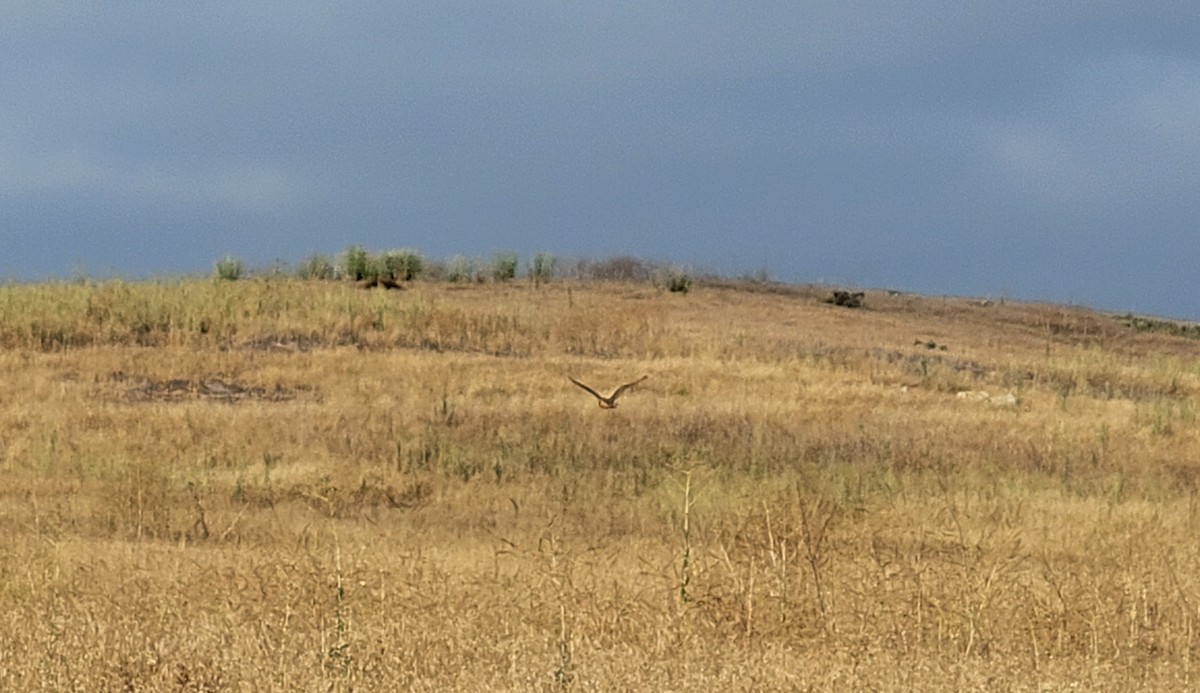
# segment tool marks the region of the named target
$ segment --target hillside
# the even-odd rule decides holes
[[[682,295],[639,283],[406,283],[401,291],[363,290],[346,281],[259,280],[15,285],[0,287],[0,614],[4,619],[0,689],[301,690],[1110,690],[1191,688],[1200,570],[1196,549],[1200,343],[1185,327],[1068,307],[868,292],[861,309],[830,305],[826,288],[709,280]],[[603,391],[648,374],[611,412],[570,383],[571,375]]]

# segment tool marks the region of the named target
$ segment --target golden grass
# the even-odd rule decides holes
[[[1200,581],[1198,534],[1200,341],[1137,330],[1105,315],[1067,307],[868,294],[866,310],[828,306],[817,288],[703,284],[684,297],[639,285],[576,283],[449,286],[417,282],[402,292],[362,291],[337,283],[276,281],[55,284],[0,287],[0,646],[0,690],[103,690],[1112,690],[1193,688]],[[652,376],[606,413],[565,378],[572,374],[604,390],[643,374]]]

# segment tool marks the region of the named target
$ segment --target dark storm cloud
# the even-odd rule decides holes
[[[1200,317],[1190,257],[1200,205],[1200,8],[1178,3],[956,3],[911,1],[843,3],[336,3],[19,3],[0,8],[0,89],[0,271],[12,277],[63,274],[73,267],[129,273],[201,270],[225,252],[263,263],[361,243],[376,247],[414,246],[434,255],[544,249],[570,256],[633,252],[737,273],[763,268],[792,281],[824,280],[943,293],[1004,294]]]

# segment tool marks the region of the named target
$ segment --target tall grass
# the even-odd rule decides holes
[[[285,690],[558,688],[611,689],[1175,689],[1192,689],[1200,557],[1194,550],[1200,442],[1195,426],[1200,364],[1193,339],[1134,328],[1084,310],[871,295],[868,310],[846,311],[824,304],[819,290],[696,283],[686,301],[641,285],[560,281],[534,290],[526,283],[450,285],[417,281],[401,292],[360,291],[348,283],[255,279],[233,282],[79,283],[0,286],[0,417],[2,688],[222,690],[242,686]],[[606,413],[565,378],[573,374],[603,388],[643,373],[651,376]],[[954,396],[965,390],[1020,393],[1016,407]],[[946,352],[913,345],[919,338],[947,345]]]

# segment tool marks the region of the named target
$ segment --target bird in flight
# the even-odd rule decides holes
[[[569,380],[576,385],[585,390],[597,398],[601,409],[613,409],[617,407],[617,398],[628,389],[647,379],[649,375],[645,375],[640,378],[632,382],[621,385],[608,397],[603,396],[590,387],[572,377],[568,376]]]

